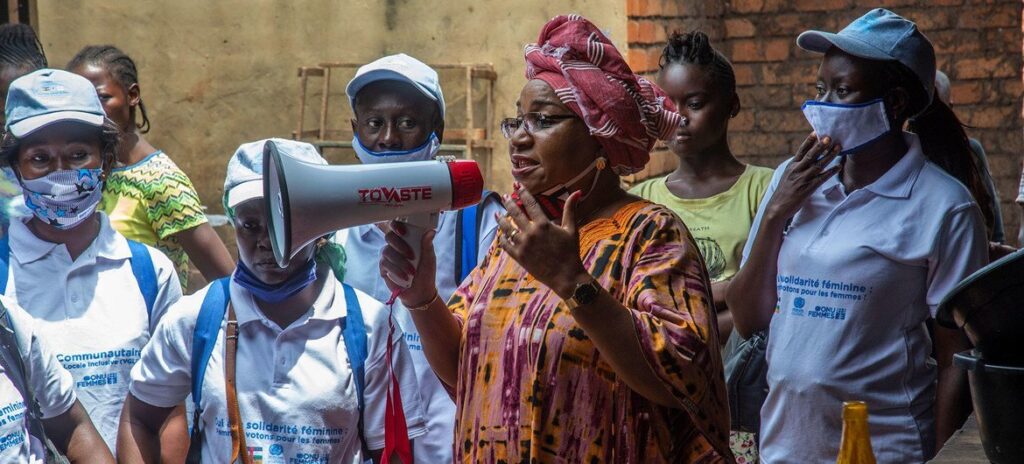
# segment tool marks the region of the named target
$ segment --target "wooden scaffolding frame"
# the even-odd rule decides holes
[[[494,84],[498,76],[491,64],[458,64],[429,64],[436,70],[461,70],[465,78],[465,117],[461,126],[449,127],[454,121],[446,121],[444,136],[445,142],[440,146],[441,151],[452,152],[461,152],[466,159],[475,159],[474,149],[484,149],[489,156],[495,144],[489,137],[491,129],[494,125]],[[309,142],[322,151],[323,148],[352,148],[352,134],[350,129],[328,129],[331,80],[332,73],[342,69],[355,71],[363,63],[339,62],[326,62],[310,67],[298,67],[298,75],[300,82],[298,96],[298,112],[297,125],[292,134],[293,139]],[[305,124],[310,77],[321,77],[321,97],[319,118],[315,129],[307,129]],[[485,112],[482,124],[476,124],[474,83],[482,80],[485,85]]]

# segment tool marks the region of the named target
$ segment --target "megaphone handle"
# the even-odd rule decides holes
[[[421,253],[422,238],[428,229],[419,225],[403,222],[405,229],[405,234],[400,237],[412,248],[414,256],[411,262],[414,268],[418,269]],[[391,279],[403,289],[411,287],[413,275],[410,275],[406,280],[391,274]]]

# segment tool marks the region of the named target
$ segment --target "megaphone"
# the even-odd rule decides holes
[[[279,266],[285,267],[302,248],[323,236],[341,229],[395,219],[403,220],[407,226],[403,238],[415,252],[414,265],[418,265],[422,234],[436,226],[439,211],[464,208],[480,202],[483,189],[483,179],[476,161],[447,159],[415,162],[330,166],[307,163],[279,151],[274,141],[267,141],[264,148],[263,167],[264,199],[268,216],[268,228],[274,256]],[[411,277],[402,280],[393,275],[391,279],[404,288],[411,284]]]

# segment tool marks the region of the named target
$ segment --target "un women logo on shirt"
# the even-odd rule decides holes
[[[4,451],[15,446],[19,446],[24,443],[25,435],[20,429],[19,431],[7,434],[0,438],[0,451]]]
[[[794,306],[792,309],[792,314],[796,316],[804,316],[804,308],[806,305],[806,300],[802,297],[796,297],[794,301]]]
[[[118,384],[118,373],[114,372],[110,372],[108,373],[99,373],[91,375],[87,375],[82,378],[82,380],[76,383],[76,388],[81,388],[100,387]]]

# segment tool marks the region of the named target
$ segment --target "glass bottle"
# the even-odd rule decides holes
[[[868,418],[867,405],[862,401],[849,401],[843,403],[843,427],[840,448],[836,464],[877,464],[872,450],[868,428]]]

